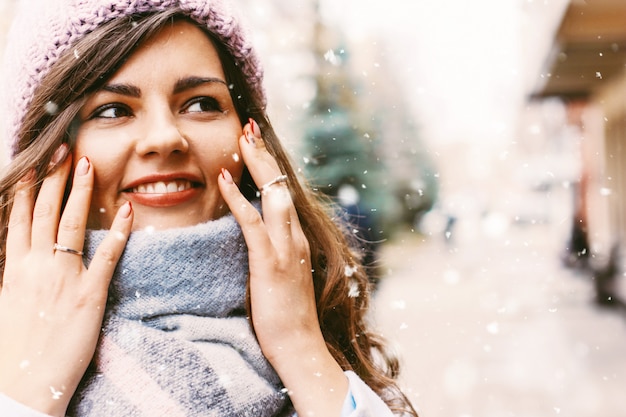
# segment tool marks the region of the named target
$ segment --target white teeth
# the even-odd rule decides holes
[[[168,191],[168,189],[165,183],[163,182],[157,182],[154,186],[154,192],[157,193],[161,194],[169,192]]]
[[[171,182],[167,184],[166,188],[168,193],[176,192],[178,191],[178,187],[176,183],[177,182]]]
[[[136,186],[138,187],[133,188],[133,192],[137,193],[150,194],[162,194],[178,192],[186,190],[192,187],[189,181],[182,181],[173,181],[165,182],[161,181],[154,183],[143,184]]]

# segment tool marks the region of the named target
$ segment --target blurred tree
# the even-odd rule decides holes
[[[313,48],[318,71],[314,74],[316,94],[308,109],[304,123],[303,153],[307,162],[305,172],[310,181],[323,192],[335,198],[342,186],[349,185],[359,194],[357,211],[362,223],[368,224],[368,237],[378,242],[389,237],[396,225],[402,223],[413,226],[424,212],[431,208],[437,196],[437,179],[432,162],[418,138],[417,128],[408,115],[407,106],[403,104],[404,90],[395,86],[393,74],[378,75],[386,84],[379,87],[374,83],[366,86],[354,75],[363,72],[363,68],[354,68],[348,48],[345,44],[340,30],[327,27],[319,16],[315,19],[314,42]]]
[[[305,166],[307,176],[313,185],[329,196],[333,197],[342,209],[341,215],[359,238],[358,244],[363,256],[363,261],[368,270],[371,281],[376,282],[379,275],[376,271],[376,255],[379,244],[385,237],[383,222],[384,208],[392,196],[382,182],[384,169],[382,161],[378,156],[375,139],[379,136],[368,134],[372,127],[358,123],[356,115],[358,108],[351,93],[355,88],[344,63],[347,58],[346,48],[342,48],[337,51],[326,47],[330,31],[323,27],[321,21],[317,18],[315,55],[318,59],[315,83],[317,93],[309,108],[306,118],[303,143],[308,162]]]

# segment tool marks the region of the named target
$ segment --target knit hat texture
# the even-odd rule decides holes
[[[239,17],[229,0],[22,0],[8,35],[2,77],[4,85],[3,98],[7,151],[11,160],[17,152],[18,132],[31,103],[33,93],[62,54],[70,49],[80,39],[100,25],[114,19],[135,14],[162,11],[179,6],[187,16],[206,28],[221,41],[232,55],[258,97],[265,102],[265,95],[262,85],[263,72],[256,54]]]

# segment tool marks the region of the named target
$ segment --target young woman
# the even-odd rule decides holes
[[[368,299],[367,279],[340,228],[332,221],[323,202],[300,183],[267,118],[260,66],[235,16],[223,2],[204,0],[53,0],[24,10],[9,38],[5,70],[8,136],[11,161],[0,181],[2,233],[0,311],[0,414],[15,416],[314,416],[362,416],[417,415],[396,384],[397,362],[386,354],[383,342],[367,328],[365,317]]]

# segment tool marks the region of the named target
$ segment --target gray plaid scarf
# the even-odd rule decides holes
[[[87,371],[67,413],[72,417],[140,417],[279,416],[293,413],[277,375],[263,356],[246,316],[245,305],[246,282],[248,274],[247,250],[239,226],[231,215],[198,226],[161,231],[140,231],[132,233],[112,280],[102,334],[93,363]],[[87,265],[107,231],[88,231],[85,244],[85,260]]]

